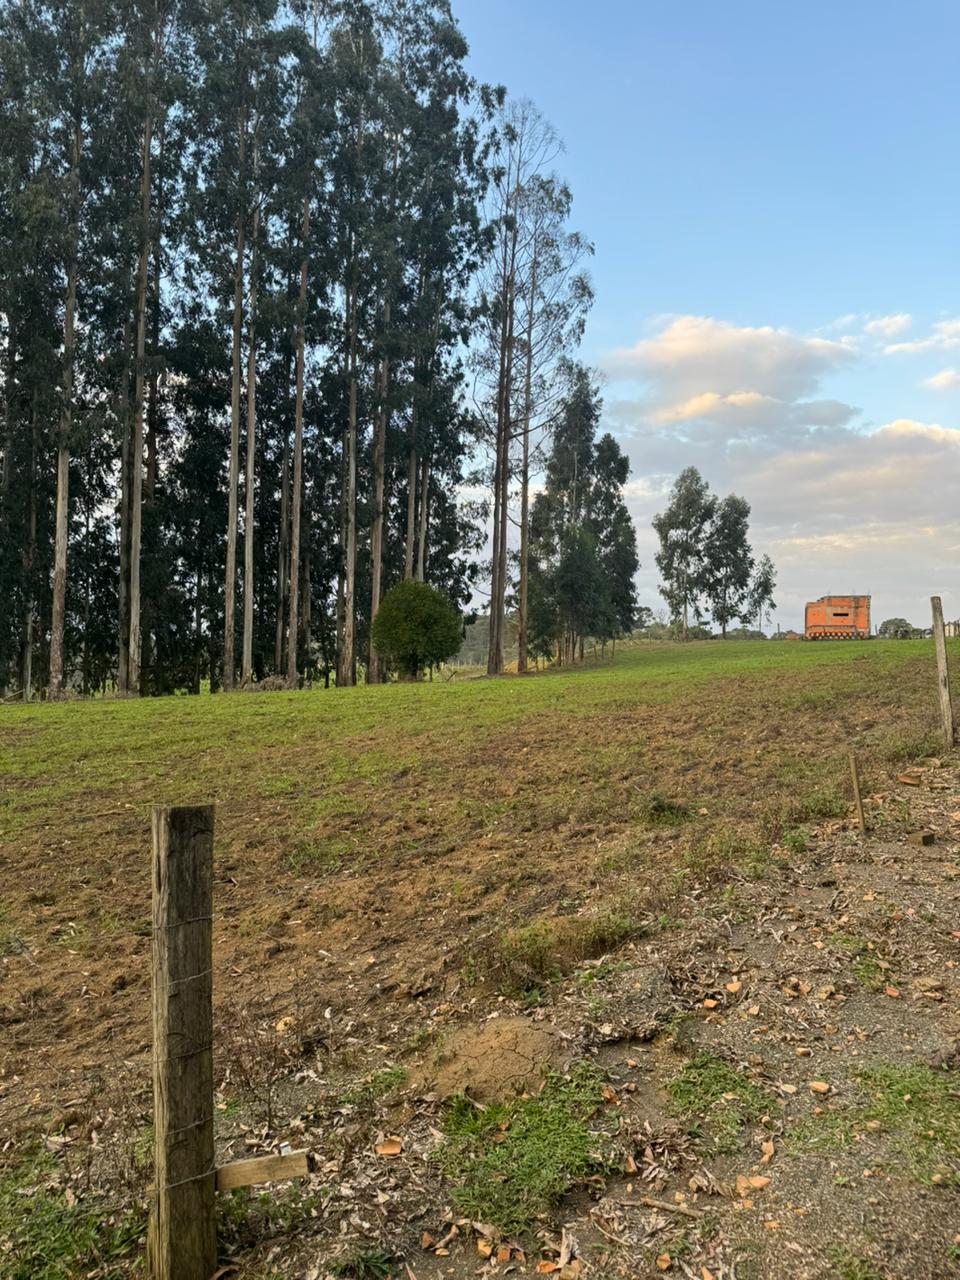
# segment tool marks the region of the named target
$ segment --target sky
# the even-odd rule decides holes
[[[956,0],[721,0],[453,0],[477,79],[504,84],[513,97],[530,98],[566,141],[555,168],[574,190],[573,224],[596,245],[591,270],[596,296],[580,355],[603,374],[604,428],[614,432],[632,461],[628,500],[638,531],[640,602],[661,609],[651,521],[683,466],[696,465],[716,492],[739,492],[751,503],[753,547],[772,556],[778,568],[776,623],[801,628],[804,601],[829,593],[872,594],[874,622],[898,615],[929,626],[929,595],[942,594],[947,617],[960,617],[960,8]]]

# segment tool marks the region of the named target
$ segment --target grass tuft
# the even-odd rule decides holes
[[[472,1219],[489,1222],[508,1235],[529,1230],[537,1218],[555,1205],[568,1189],[604,1165],[598,1147],[601,1141],[589,1128],[587,1122],[600,1103],[603,1075],[593,1064],[580,1064],[565,1078],[552,1074],[539,1095],[481,1109],[465,1098],[454,1099],[447,1109],[443,1126],[445,1138],[437,1156],[440,1169],[453,1185],[452,1198],[459,1212]]]
[[[769,1108],[770,1100],[766,1093],[740,1072],[710,1052],[704,1051],[693,1057],[667,1086],[676,1114],[689,1121],[703,1120],[708,1125],[715,1153],[726,1154],[737,1150],[740,1132],[745,1124],[759,1121]]]
[[[58,1179],[58,1168],[51,1157],[39,1155],[0,1174],[0,1267],[5,1280],[73,1280],[78,1276],[95,1275],[103,1280],[121,1280],[129,1275],[132,1258],[141,1247],[145,1228],[145,1213],[139,1205],[120,1213],[111,1213],[97,1198],[81,1199],[69,1205]]]
[[[644,932],[645,924],[617,903],[593,915],[559,917],[536,921],[528,925],[509,930],[500,936],[480,963],[480,967],[494,975],[503,993],[518,995],[556,979],[585,961],[599,957],[638,937]]]
[[[648,825],[657,827],[682,825],[693,820],[693,814],[687,806],[654,791],[642,799],[638,814],[641,820]]]

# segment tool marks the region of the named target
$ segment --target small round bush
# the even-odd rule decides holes
[[[462,626],[460,614],[442,592],[421,581],[405,580],[388,591],[381,602],[372,626],[372,639],[378,653],[386,664],[406,678],[415,679],[425,667],[443,662],[456,654],[462,644]]]

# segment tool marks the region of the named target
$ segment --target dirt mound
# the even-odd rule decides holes
[[[417,1092],[434,1094],[445,1099],[464,1092],[479,1102],[505,1102],[520,1093],[537,1088],[550,1071],[562,1071],[568,1067],[574,1055],[561,1033],[547,1024],[518,1016],[494,1018],[480,1025],[461,1028],[447,1037],[438,1051],[413,1074],[411,1082]]]

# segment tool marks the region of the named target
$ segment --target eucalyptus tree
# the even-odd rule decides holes
[[[520,341],[518,355],[524,372],[516,393],[518,402],[514,416],[521,442],[520,481],[520,530],[518,572],[518,672],[527,670],[529,524],[531,465],[538,456],[536,434],[543,439],[548,433],[563,389],[565,363],[580,342],[593,294],[589,280],[582,268],[583,261],[594,249],[582,235],[566,228],[573,198],[568,187],[555,178],[536,173],[527,182],[518,201],[518,216],[522,232],[518,295]]]
[[[531,514],[530,619],[530,651],[535,656],[556,655],[560,663],[572,664],[587,635],[605,641],[632,629],[636,606],[634,578],[638,565],[634,527],[624,502],[623,489],[629,474],[628,460],[611,434],[596,437],[603,403],[590,372],[579,364],[566,367],[566,391],[559,409],[544,473],[545,485],[534,501]]]
[[[656,563],[663,580],[660,589],[669,607],[673,621],[681,624],[683,639],[688,638],[691,613],[698,623],[702,617],[702,598],[708,583],[709,570],[706,536],[717,510],[717,501],[706,482],[695,467],[690,466],[684,469],[677,478],[671,490],[669,503],[665,510],[654,518],[653,526],[660,540],[660,549],[656,555]]]
[[[558,136],[531,102],[520,101],[503,104],[498,122],[498,143],[490,165],[491,180],[487,211],[493,242],[480,284],[486,323],[475,359],[481,389],[478,401],[484,413],[492,456],[492,548],[488,674],[498,674],[503,668],[503,630],[507,582],[508,510],[517,399],[518,300],[522,287],[523,220],[521,215],[525,196],[534,177],[546,174],[562,147]]]
[[[730,623],[744,614],[749,596],[754,559],[748,539],[750,506],[744,498],[731,494],[717,503],[713,518],[705,533],[705,577],[704,592],[714,623],[719,626],[724,637]]]

